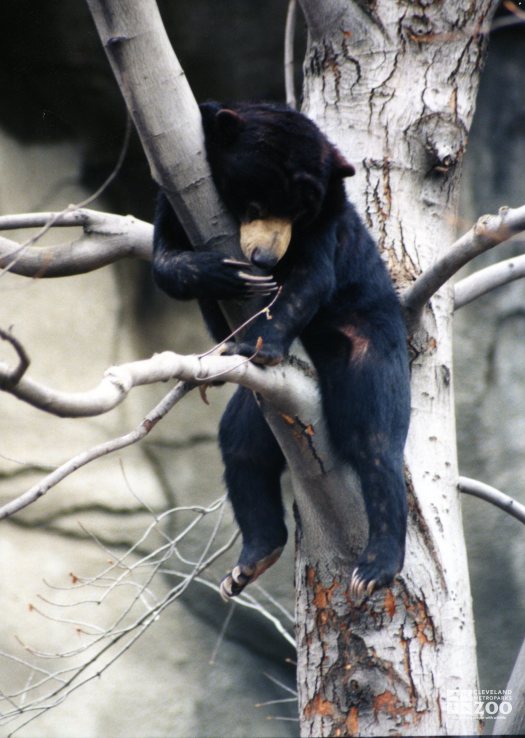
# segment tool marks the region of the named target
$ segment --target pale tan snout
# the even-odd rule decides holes
[[[250,262],[263,268],[271,268],[283,257],[286,252],[291,239],[292,225],[290,220],[283,218],[270,218],[255,220],[241,225],[240,232],[240,243],[243,254]]]

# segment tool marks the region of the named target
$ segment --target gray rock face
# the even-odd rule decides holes
[[[522,280],[499,289],[461,309],[455,317],[455,376],[460,472],[486,482],[525,502],[525,453],[525,285]],[[462,216],[467,223],[488,212],[496,213],[502,205],[516,207],[525,203],[525,182],[523,178],[523,163],[525,159],[525,139],[523,126],[525,103],[521,90],[520,60],[525,52],[525,37],[521,29],[493,33],[468,150]],[[464,498],[463,506],[472,581],[482,688],[504,689],[523,638],[525,573],[524,568],[525,540],[520,522],[479,500]],[[519,238],[478,258],[470,271],[523,252],[524,240]]]
[[[155,527],[152,516],[173,508],[209,505],[224,494],[216,439],[217,421],[231,390],[209,389],[210,407],[194,392],[143,443],[81,469],[12,521],[2,523],[0,579],[4,605],[0,630],[0,650],[50,673],[60,670],[65,681],[110,639],[104,635],[111,625],[114,633],[143,616],[148,607],[168,596],[182,579],[171,572],[192,570],[172,552],[161,565],[137,567],[139,560],[180,535],[198,514],[188,509],[170,515]],[[134,629],[77,679],[89,683],[72,692],[65,702],[36,720],[21,735],[89,738],[98,736],[295,735],[295,723],[269,720],[268,716],[294,716],[293,703],[257,708],[255,704],[291,697],[277,682],[293,687],[293,669],[284,660],[294,652],[269,621],[254,611],[222,603],[217,591],[194,581],[106,671],[104,667],[140,629]],[[29,280],[4,274],[0,325],[12,327],[32,358],[29,375],[56,388],[80,392],[96,385],[108,366],[172,347],[182,352],[206,350],[210,344],[195,308],[164,301],[155,316],[147,312],[139,327],[131,306],[140,300],[141,281],[133,278],[134,265],[104,269],[92,274],[60,280]],[[119,408],[100,418],[65,420],[41,413],[6,395],[0,396],[0,501],[12,499],[72,455],[133,428],[169,388],[163,386],[139,389]],[[56,183],[78,179],[79,158],[75,147],[65,145],[22,147],[4,133],[0,137],[0,159],[9,165],[9,187],[0,190],[0,205],[3,213],[29,211],[53,190]],[[45,673],[8,658],[0,658],[0,689],[13,694],[42,679]],[[182,539],[177,550],[184,559],[198,561],[217,522],[218,512],[203,517]],[[264,583],[278,596],[285,591],[289,606],[293,590],[291,561],[288,556]],[[211,553],[224,544],[236,530],[227,505]],[[201,575],[215,585],[235,555],[232,550]],[[50,210],[84,197],[79,188],[71,188],[46,204]],[[53,654],[73,653],[70,658],[40,658],[23,647]],[[140,541],[135,553],[126,557],[124,569],[113,565]],[[28,690],[25,705],[42,693],[43,687]],[[47,235],[47,243],[65,240],[64,231]],[[283,617],[267,599],[268,610]],[[46,690],[52,692],[60,682],[52,681]],[[5,360],[14,361],[4,345]],[[14,706],[3,702],[2,713]]]

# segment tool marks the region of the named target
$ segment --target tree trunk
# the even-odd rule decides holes
[[[477,672],[471,600],[457,488],[457,469],[451,353],[452,297],[449,285],[435,295],[410,339],[412,362],[412,420],[406,451],[406,475],[410,509],[406,562],[396,585],[375,594],[361,606],[352,602],[348,592],[353,562],[336,550],[322,558],[299,525],[297,563],[297,624],[299,701],[302,736],[411,734],[436,735],[475,733],[479,728],[475,715],[456,715],[450,690],[477,688]],[[453,242],[460,168],[472,117],[485,44],[479,30],[493,9],[491,0],[473,4],[462,0],[443,4],[363,3],[301,1],[309,29],[303,108],[357,166],[358,175],[349,183],[349,194],[379,244],[399,289],[403,290]]]

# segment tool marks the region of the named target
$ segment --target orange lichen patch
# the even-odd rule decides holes
[[[280,416],[284,421],[286,423],[289,425],[294,425],[295,423],[295,419],[292,417],[286,414],[282,413],[280,413]]]
[[[313,588],[316,577],[316,572],[314,567],[313,566],[309,566],[308,568],[307,566],[307,581],[309,588]]]
[[[349,736],[357,736],[359,733],[359,712],[358,708],[354,706],[355,707],[351,707],[348,715],[346,719],[346,726]]]
[[[389,588],[385,591],[384,602],[384,608],[389,617],[393,618],[396,611],[396,604],[394,596],[391,589]]]
[[[416,623],[417,639],[421,645],[426,645],[434,643],[434,626],[432,621],[428,614],[426,606],[423,601],[418,601],[416,612]]]
[[[313,699],[309,701],[304,710],[305,717],[309,719],[313,718],[314,716],[329,717],[333,717],[335,711],[333,703],[322,697],[318,694]]]
[[[434,623],[432,617],[427,608],[425,601],[421,599],[410,600],[405,595],[403,599],[406,611],[410,614],[413,620],[413,626],[415,630],[415,635],[420,645],[436,645],[436,636]]]
[[[390,714],[395,714],[396,699],[394,694],[390,691],[386,691],[376,696],[374,700],[374,707],[376,711],[381,712],[386,712]]]
[[[333,594],[335,589],[339,586],[338,582],[334,580],[334,582],[328,587],[324,587],[319,583],[314,586],[314,595],[313,604],[317,607],[322,609],[326,608],[330,605]]]
[[[311,437],[316,434],[313,426],[314,425],[310,424],[306,426],[305,430],[305,434]]]
[[[398,701],[394,693],[387,690],[382,693],[377,695],[374,699],[373,703],[375,712],[380,712],[388,715],[393,718],[403,717],[414,712],[414,708],[411,706],[404,706],[400,703]]]

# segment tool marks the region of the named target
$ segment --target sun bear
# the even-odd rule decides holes
[[[406,334],[401,307],[388,273],[375,244],[345,194],[343,179],[354,174],[354,169],[308,117],[282,106],[270,104],[234,104],[204,103],[201,108],[207,156],[215,185],[227,208],[239,223],[241,244],[246,263],[212,252],[195,252],[164,195],[159,196],[155,220],[153,274],[158,285],[176,299],[197,298],[209,329],[218,343],[231,333],[216,301],[268,293],[278,284],[281,289],[271,310],[272,321],[262,315],[249,326],[241,340],[229,349],[263,364],[275,364],[285,357],[293,340],[300,338],[318,374],[325,416],[334,453],[353,467],[361,482],[369,524],[368,544],[357,562],[352,579],[352,590],[363,594],[390,583],[403,566],[407,515],[406,492],[403,471],[403,453],[409,420],[410,405]],[[242,548],[237,565],[221,582],[223,596],[234,597],[278,558],[288,538],[279,483],[286,461],[251,392],[239,386],[221,419],[219,436],[228,493],[242,536]]]

